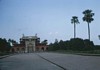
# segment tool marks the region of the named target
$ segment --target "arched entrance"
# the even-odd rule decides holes
[[[44,51],[44,47],[40,48],[43,50],[41,51]]]
[[[34,52],[34,48],[33,44],[29,43],[28,46],[28,54],[30,52]]]

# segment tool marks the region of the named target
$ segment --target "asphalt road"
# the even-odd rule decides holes
[[[20,54],[14,55],[6,58],[0,59],[0,69],[3,70],[100,70],[100,57],[98,56],[99,57],[95,56],[83,56],[79,55],[67,54],[51,53],[50,53],[44,52],[46,53],[34,53]]]
[[[63,67],[68,70],[100,70],[100,56],[84,56],[80,55],[66,54],[52,53],[41,53],[39,54],[38,52],[38,55],[42,56],[40,57],[44,57],[44,58],[49,60],[57,64],[62,66]]]
[[[25,54],[19,54],[11,56],[6,58],[0,59],[0,69],[3,70],[63,70],[63,69],[45,60],[41,58],[37,55],[35,54],[37,53],[29,53]]]

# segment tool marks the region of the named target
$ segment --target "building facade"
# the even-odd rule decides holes
[[[20,37],[20,44],[13,44],[13,46],[11,50],[11,52],[20,53],[30,53],[38,51],[46,51],[48,46],[40,43],[40,38],[36,36],[25,36],[23,35],[21,39]]]

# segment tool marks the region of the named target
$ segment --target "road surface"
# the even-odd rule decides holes
[[[1,70],[63,70],[63,69],[45,60],[41,58],[37,55],[34,53],[28,53],[26,54],[19,54],[11,56],[6,58],[0,59],[0,66]]]
[[[46,53],[33,53],[19,54],[11,56],[6,58],[0,59],[0,69],[3,70],[100,70],[100,57],[98,56],[99,57],[95,56],[83,56],[79,55],[67,54],[51,53],[50,53],[44,52]]]
[[[57,64],[62,66],[63,67],[68,70],[100,70],[100,57],[98,56],[86,56],[76,55],[70,54],[66,54],[52,53],[39,53],[41,54],[37,54],[45,58],[46,59],[47,59]]]

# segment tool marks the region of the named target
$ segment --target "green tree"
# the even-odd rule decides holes
[[[66,41],[60,40],[59,42],[59,46],[60,50],[66,50],[67,48],[67,47],[66,43],[67,45]]]
[[[83,16],[83,21],[86,21],[88,24],[88,37],[90,41],[90,28],[89,23],[91,23],[94,19],[93,20],[94,13],[91,12],[93,11],[88,9],[84,11],[83,10],[84,18]]]
[[[5,39],[0,38],[0,52],[9,52],[11,47],[9,42],[4,38]]]
[[[60,49],[58,39],[57,40],[56,38],[54,43],[51,43],[49,44],[49,48],[48,49],[52,51],[55,51]]]
[[[16,44],[18,44],[15,40],[11,39],[9,39],[8,42],[13,45]]]
[[[85,50],[89,50],[87,51],[92,50],[94,49],[94,45],[93,41],[88,40],[90,39],[85,39],[84,42],[85,46]]]
[[[49,43],[47,41],[49,40],[45,40],[41,42],[41,44],[46,45]]]
[[[55,41],[53,45],[53,50],[55,51],[60,49],[58,39],[55,39]]]
[[[71,23],[74,24],[74,38],[76,38],[76,24],[79,23],[78,17],[76,16],[72,16]]]
[[[70,41],[70,49],[74,51],[80,51],[84,50],[84,46],[85,47],[83,39],[79,38],[72,38]]]

